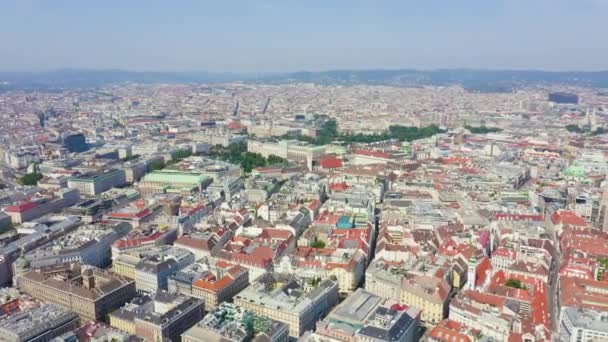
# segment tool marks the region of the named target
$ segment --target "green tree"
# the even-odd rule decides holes
[[[522,289],[524,287],[519,279],[515,279],[511,278],[507,280],[505,284],[506,286],[518,289]]]
[[[165,166],[165,165],[162,161],[158,160],[155,160],[150,163],[150,170],[153,171],[162,170]]]
[[[20,178],[19,178],[18,182],[23,185],[32,186],[33,186],[37,185],[38,181],[42,179],[43,177],[44,176],[40,173],[36,172],[32,172],[32,173],[25,174],[25,175]]]
[[[565,127],[568,132],[577,133],[582,133],[583,131],[578,125],[574,125],[570,124],[572,125],[568,125]]]
[[[252,171],[254,168],[266,166],[267,161],[262,155],[258,153],[249,152],[245,152],[240,155],[239,160],[236,160],[235,164],[239,164],[243,167],[244,171],[248,173]]]
[[[482,134],[493,133],[502,131],[502,129],[494,127],[487,127],[484,125],[478,127],[466,125],[465,128],[471,132],[471,133],[478,134]]]
[[[189,157],[193,154],[192,153],[190,150],[178,150],[175,154],[174,159],[181,160]]]
[[[389,133],[392,138],[397,139],[403,142],[405,141],[410,142],[415,140],[422,139],[434,136],[436,134],[445,132],[435,125],[431,125],[420,128],[416,127],[406,126],[394,125],[389,127]]]
[[[133,155],[132,155],[122,159],[122,161],[129,161],[134,160],[139,158],[140,156],[139,154],[135,154]]]
[[[324,241],[320,240],[315,240],[311,245],[312,248],[324,248],[326,245]]]
[[[270,155],[267,157],[267,161],[268,165],[271,165],[282,164],[287,162],[287,160],[281,157],[274,155]]]

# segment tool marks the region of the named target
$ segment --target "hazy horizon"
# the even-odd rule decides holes
[[[115,70],[165,72],[267,73],[338,70],[453,69],[573,71],[608,71],[608,48],[602,40],[608,33],[608,0],[465,0],[457,3],[431,0],[420,3],[416,1],[330,1],[314,0],[305,2],[272,0],[219,2],[211,1],[182,1],[169,3],[160,1],[77,1],[8,0],[0,2],[0,21],[6,26],[0,32],[0,71],[49,71],[62,69]]]
[[[248,75],[263,74],[270,75],[274,74],[279,75],[281,74],[306,73],[341,72],[388,71],[394,71],[407,70],[423,72],[462,70],[500,72],[536,72],[559,73],[599,73],[608,72],[608,67],[601,69],[591,69],[587,70],[581,69],[566,69],[562,70],[558,69],[524,68],[489,68],[465,67],[410,68],[406,67],[396,68],[384,68],[380,67],[356,68],[310,69],[289,70],[267,71],[224,71],[220,70],[214,71],[198,69],[170,70],[172,69],[138,69],[116,68],[91,68],[85,67],[79,68],[61,67],[45,69],[38,68],[6,70],[8,69],[0,69],[0,73],[47,73],[67,71],[104,72],[112,72],[153,73],[198,73],[221,74]]]

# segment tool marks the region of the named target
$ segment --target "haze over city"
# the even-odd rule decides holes
[[[508,0],[490,1],[476,0],[454,1],[318,1],[126,1],[21,1],[5,0],[0,3],[1,39],[4,43],[0,47],[0,70],[41,70],[71,68],[144,70],[152,71],[201,70],[220,72],[278,72],[339,69],[464,68],[570,70],[607,70],[608,48],[600,39],[608,34],[608,3],[602,0]]]

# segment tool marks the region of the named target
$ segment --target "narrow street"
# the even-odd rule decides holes
[[[548,287],[548,302],[550,313],[551,325],[551,329],[554,339],[558,338],[559,322],[559,288],[558,283],[559,279],[558,275],[562,257],[560,249],[558,240],[556,234],[552,234],[553,236],[553,242],[555,247],[556,253],[555,257],[552,261],[550,272],[549,282]]]

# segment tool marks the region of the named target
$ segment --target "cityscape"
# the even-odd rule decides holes
[[[29,71],[18,67],[0,70],[0,342],[537,342],[608,342],[608,72],[490,68],[330,68],[308,71],[244,72],[240,69],[204,72],[136,70],[104,67],[58,69],[32,65]]]

